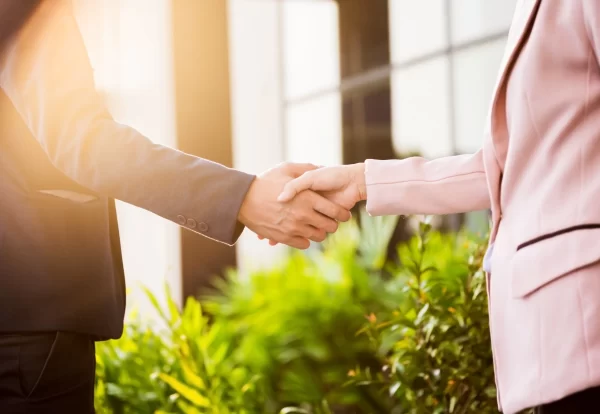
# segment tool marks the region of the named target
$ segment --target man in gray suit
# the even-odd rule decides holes
[[[153,212],[190,230],[227,244],[233,244],[245,227],[268,239],[299,248],[308,248],[309,240],[322,241],[327,233],[337,230],[337,222],[350,219],[349,211],[312,192],[306,192],[288,203],[278,203],[277,198],[285,183],[315,166],[294,164],[281,165],[257,177],[153,143],[135,130],[113,120],[95,89],[92,69],[72,11],[70,0],[47,0],[41,2],[27,24],[8,42],[4,42],[0,67],[0,279],[0,413],[92,413],[95,363],[94,341],[120,337],[122,332],[125,303],[124,278],[114,200],[118,199]],[[32,5],[35,0],[0,0],[3,4]]]

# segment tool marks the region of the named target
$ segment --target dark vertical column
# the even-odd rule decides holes
[[[340,73],[343,87],[342,96],[342,120],[343,160],[346,164],[364,161],[369,158],[378,159],[391,159],[397,157],[394,150],[392,140],[391,83],[389,9],[388,0],[338,0],[340,28]],[[396,244],[407,239],[411,236],[406,230],[405,220],[401,218],[390,241],[388,256],[394,259],[396,255]]]
[[[389,72],[390,60],[389,19],[388,12],[389,6],[387,0],[339,0],[340,75],[344,88],[342,94],[342,121],[343,163],[351,163],[363,161],[368,158],[394,158],[391,131],[391,96]],[[384,75],[376,75],[379,70]],[[353,81],[348,88],[349,80]]]
[[[173,36],[173,49],[175,85],[176,120],[178,147],[183,151],[230,166],[232,165],[231,119],[227,16],[227,0],[177,0],[172,2]],[[221,273],[224,268],[235,265],[235,249],[210,240],[186,230],[182,230],[182,285],[184,297],[198,294],[209,285],[214,275]]]

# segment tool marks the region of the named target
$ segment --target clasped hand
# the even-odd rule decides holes
[[[301,249],[309,248],[310,240],[317,242],[323,241],[328,233],[332,233],[337,230],[339,222],[348,221],[351,217],[350,209],[359,201],[366,199],[366,190],[363,164],[319,168],[311,164],[299,164],[285,163],[258,176],[251,186],[242,205],[238,219],[261,238],[268,239],[272,245],[280,243]]]

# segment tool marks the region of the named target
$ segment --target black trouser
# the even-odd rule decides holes
[[[538,407],[534,410],[535,414],[593,414],[600,413],[600,387],[594,387],[569,396],[561,400]]]
[[[43,334],[0,335],[0,414],[42,414],[65,413],[94,414],[95,345],[88,336],[59,332]]]

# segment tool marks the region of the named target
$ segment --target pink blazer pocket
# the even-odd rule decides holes
[[[520,245],[511,262],[511,292],[513,298],[523,298],[551,283],[559,278],[564,277],[575,271],[600,260],[600,246],[598,242],[600,238],[600,223],[574,226],[535,238]]]

